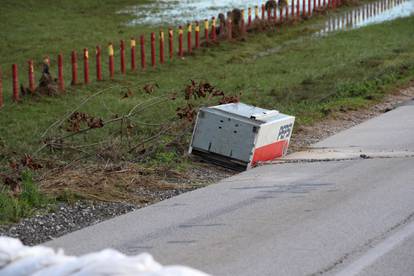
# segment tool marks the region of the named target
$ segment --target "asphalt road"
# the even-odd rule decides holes
[[[316,144],[313,149],[290,156],[287,163],[262,166],[227,179],[217,184],[176,197],[128,214],[67,235],[46,244],[58,248],[62,247],[70,254],[81,254],[111,247],[132,255],[147,251],[163,264],[184,264],[217,275],[414,275],[414,105],[408,104]]]

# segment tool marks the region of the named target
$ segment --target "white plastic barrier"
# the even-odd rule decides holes
[[[42,275],[65,276],[93,276],[97,275],[142,276],[207,276],[207,274],[188,267],[180,266],[163,266],[156,262],[151,255],[146,253],[135,256],[127,256],[117,251],[110,249],[77,257],[64,255],[63,250],[55,252],[53,249],[42,246],[37,246],[31,247],[23,245],[20,240],[6,237],[0,237],[0,276],[24,276],[29,275],[38,276]]]

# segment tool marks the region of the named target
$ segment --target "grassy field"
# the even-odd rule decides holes
[[[218,103],[218,97],[186,101],[182,92],[191,80],[207,82],[222,90],[227,95],[241,95],[241,101],[266,108],[276,109],[297,116],[297,126],[307,125],[342,112],[366,107],[381,100],[384,95],[414,79],[414,17],[407,18],[346,32],[341,32],[322,37],[313,35],[325,21],[320,17],[286,28],[250,35],[247,40],[233,43],[224,43],[197,51],[196,55],[182,60],[177,59],[163,66],[122,76],[118,74],[114,81],[107,81],[69,89],[65,95],[54,97],[28,97],[19,104],[7,104],[0,112],[0,172],[10,172],[9,161],[17,162],[23,154],[29,154],[43,161],[45,167],[50,168],[81,158],[93,163],[132,161],[148,166],[168,165],[175,168],[188,162],[183,153],[187,145],[192,123],[179,122],[175,110],[190,103],[196,106]],[[52,56],[60,52],[69,53],[74,47],[78,50],[111,40],[125,39],[135,34],[150,31],[149,27],[125,27],[128,16],[115,15],[113,11],[139,1],[126,0],[118,1],[62,1],[56,2],[34,1],[4,1],[0,13],[0,23],[9,27],[0,33],[1,56],[0,63],[5,69],[13,62],[24,63],[28,58],[37,57],[39,61],[46,52]],[[107,122],[117,120],[81,134],[68,132],[69,123],[64,118],[74,109]],[[53,140],[55,146],[43,148],[44,142]],[[142,87],[148,84],[155,86],[151,93]],[[178,94],[175,100],[169,99],[172,94]],[[69,74],[69,67],[65,67],[67,78]],[[5,87],[11,87],[6,79]]]

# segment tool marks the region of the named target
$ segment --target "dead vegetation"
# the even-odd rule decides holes
[[[160,96],[154,96],[144,102],[139,102],[122,114],[90,114],[82,108],[110,88],[98,91],[88,97],[72,110],[49,126],[40,137],[41,144],[33,155],[27,154],[17,162],[9,156],[10,168],[1,175],[4,184],[16,196],[20,191],[21,175],[23,170],[38,171],[36,179],[41,183],[41,191],[57,197],[68,193],[87,199],[106,201],[127,201],[133,203],[145,203],[154,199],[149,198],[158,191],[164,191],[168,194],[178,190],[193,189],[191,185],[177,184],[190,179],[186,173],[176,171],[177,163],[181,163],[188,159],[187,152],[189,139],[199,105],[210,103],[223,104],[239,101],[240,96],[227,95],[221,90],[207,82],[191,80],[184,88],[181,94],[173,92]],[[178,100],[185,102],[176,111],[176,117],[161,123],[146,122],[140,119],[148,109]],[[159,87],[157,83],[147,83],[137,89],[121,86],[121,99],[130,100],[137,93],[155,95]]]

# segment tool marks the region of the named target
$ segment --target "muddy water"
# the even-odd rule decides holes
[[[326,34],[337,31],[344,31],[358,28],[372,24],[377,24],[382,22],[394,20],[394,19],[414,15],[414,0],[380,0],[380,1],[369,3],[358,7],[354,9],[341,14],[329,17],[321,31],[317,34]]]

